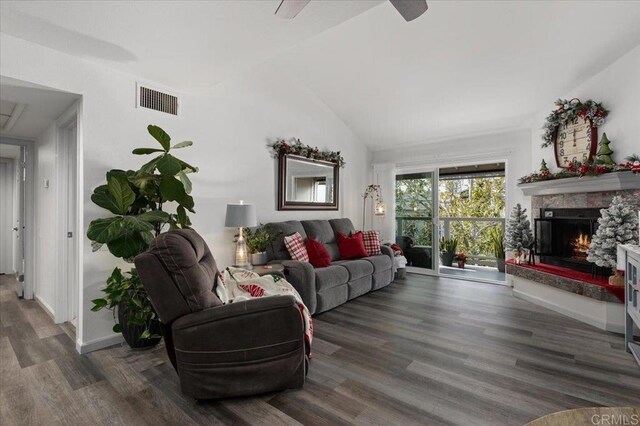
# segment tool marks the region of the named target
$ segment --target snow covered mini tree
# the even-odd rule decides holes
[[[505,242],[504,240],[505,249],[513,252],[517,262],[519,263],[522,255],[525,251],[530,249],[533,244],[534,240],[531,230],[530,223],[526,214],[526,210],[518,203],[513,209],[507,222],[505,233]]]
[[[613,198],[610,206],[606,209],[601,209],[601,218],[598,219],[599,226],[596,232],[593,236],[590,246],[587,252],[587,260],[594,263],[599,266],[612,269],[614,274],[617,263],[617,245],[622,244],[638,244],[638,213],[619,196]]]

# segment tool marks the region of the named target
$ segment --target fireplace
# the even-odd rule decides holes
[[[540,217],[535,220],[536,253],[539,257],[541,263],[566,267],[579,271],[596,273],[595,265],[587,261],[587,253],[592,237],[598,226],[597,220],[600,216],[600,208],[541,208]]]

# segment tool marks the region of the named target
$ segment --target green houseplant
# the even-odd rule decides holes
[[[253,229],[249,228],[244,229],[244,237],[248,248],[251,254],[251,263],[254,265],[264,265],[267,261],[266,252],[267,248],[275,239],[275,235],[264,225],[260,224],[259,226]]]
[[[489,239],[493,253],[496,259],[497,265],[497,269],[501,272],[505,272],[505,258],[504,235],[504,231],[502,227],[493,227],[488,232]]]
[[[458,239],[454,237],[452,238],[448,238],[442,237],[440,240],[440,258],[442,266],[451,266],[453,262],[456,255],[456,251],[458,246]]]
[[[147,128],[150,135],[160,144],[160,148],[138,148],[133,150],[133,155],[159,154],[135,171],[114,169],[107,172],[106,183],[95,188],[91,198],[94,203],[112,214],[106,217],[93,220],[88,227],[87,236],[91,241],[94,252],[105,245],[110,253],[130,264],[137,255],[147,250],[152,239],[168,229],[188,228],[191,224],[187,211],[194,213],[194,201],[190,194],[192,184],[187,174],[197,172],[196,168],[172,155],[173,150],[192,146],[192,141],[184,141],[171,146],[169,135],[158,126],[151,125]],[[107,280],[107,286],[103,289],[104,297],[92,300],[93,306],[92,311],[111,310],[114,315],[114,332],[122,332],[125,339],[131,347],[148,347],[159,343],[159,323],[135,268],[131,267],[125,273],[117,266]],[[165,211],[168,202],[172,202],[170,211]]]

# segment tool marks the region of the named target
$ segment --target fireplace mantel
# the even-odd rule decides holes
[[[609,173],[599,176],[589,176],[559,179],[538,182],[518,184],[518,186],[526,196],[541,195],[549,195],[573,193],[580,193],[614,191],[640,189],[640,175],[635,175],[630,171]]]

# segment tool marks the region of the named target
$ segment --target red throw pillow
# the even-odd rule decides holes
[[[326,267],[331,265],[331,256],[327,249],[321,241],[309,237],[306,242],[306,248],[308,253],[309,261],[313,266],[318,268],[322,267]]]
[[[344,260],[367,257],[368,255],[364,245],[363,234],[360,230],[349,236],[347,236],[339,232],[337,241],[341,259]]]

